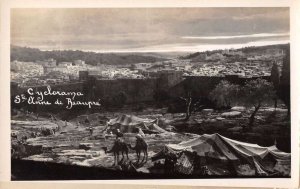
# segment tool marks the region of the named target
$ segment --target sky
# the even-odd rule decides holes
[[[20,46],[24,46],[38,48],[42,50],[78,50],[103,52],[190,52],[229,48],[238,48],[246,46],[256,46],[285,43],[289,43],[289,8],[89,8],[81,9],[77,8],[35,9],[24,9],[16,8],[11,10],[11,44]]]

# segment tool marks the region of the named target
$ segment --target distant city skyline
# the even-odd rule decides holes
[[[31,47],[43,50],[77,50],[103,52],[190,52],[231,48],[239,48],[247,46],[256,46],[289,43],[289,8],[107,8],[87,9],[11,9],[11,44],[14,45]]]

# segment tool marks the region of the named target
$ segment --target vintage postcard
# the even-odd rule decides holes
[[[127,183],[161,183],[182,184],[193,181],[195,185],[211,185],[228,186],[229,180],[247,187],[246,181],[264,185],[295,186],[298,179],[298,136],[293,136],[299,128],[293,117],[294,106],[291,99],[291,54],[296,51],[291,46],[292,40],[291,11],[290,4],[278,6],[214,6],[137,6],[104,6],[100,3],[93,7],[77,6],[20,6],[9,6],[9,31],[10,39],[7,45],[9,60],[6,64],[9,77],[9,112],[9,136],[10,181],[76,181],[108,183],[112,180]]]

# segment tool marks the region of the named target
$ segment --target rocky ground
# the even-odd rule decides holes
[[[23,135],[28,137],[25,148],[31,148],[37,150],[30,150],[33,152],[26,154],[24,154],[22,158],[27,160],[42,161],[47,161],[68,164],[73,164],[85,166],[99,166],[111,168],[118,168],[113,166],[114,162],[113,154],[109,153],[105,154],[103,147],[111,148],[115,140],[115,136],[105,137],[101,131],[105,128],[105,125],[94,126],[93,134],[90,134],[87,126],[83,124],[78,124],[77,119],[66,123],[62,121],[51,121],[40,117],[38,121],[33,118],[27,117],[28,121],[14,120],[11,121],[12,128],[12,132],[17,134],[20,139]],[[181,134],[170,132],[166,133],[160,134],[146,134],[145,139],[149,146],[149,157],[160,151],[164,144],[172,143],[176,143],[196,137],[196,135],[190,134]],[[142,163],[137,163],[137,157],[135,151],[130,150],[129,154],[129,158],[138,170],[140,167],[142,172],[148,172],[145,168],[153,166],[150,157],[147,162]],[[33,138],[30,137],[31,133],[37,131],[42,127],[55,128],[59,125],[60,129],[57,133],[47,136],[40,136]],[[135,146],[135,138],[136,134],[132,133],[126,133],[124,136],[124,141],[132,146]],[[17,145],[17,140],[13,138],[12,143]],[[121,161],[122,156],[120,156]]]
[[[42,116],[37,119],[34,115],[26,115],[19,111],[16,115],[12,116],[11,126],[12,134],[18,136],[18,140],[24,136],[28,138],[24,148],[29,149],[20,158],[37,161],[47,161],[68,164],[73,164],[85,166],[91,166],[112,168],[117,169],[118,167],[113,166],[114,161],[113,154],[105,154],[103,147],[111,148],[116,136],[105,137],[102,132],[105,127],[99,119],[108,119],[122,112],[111,114],[107,113],[90,115],[89,118],[94,129],[92,135],[89,131],[87,125],[83,123],[86,116],[80,116],[67,122],[59,119],[55,120]],[[250,130],[245,130],[251,110],[240,107],[235,107],[227,111],[218,112],[211,109],[206,109],[196,113],[187,121],[183,121],[184,114],[172,114],[162,113],[162,109],[148,109],[138,112],[133,112],[133,114],[141,117],[154,118],[159,118],[159,126],[170,131],[170,132],[162,134],[146,134],[145,139],[149,146],[149,157],[160,151],[164,144],[177,143],[197,137],[196,134],[213,133],[218,133],[227,137],[247,142],[257,143],[263,146],[271,146],[276,140],[278,148],[289,153],[290,147],[290,131],[289,122],[286,118],[287,110],[279,108],[274,114],[274,109],[265,107],[260,110],[257,115],[254,127]],[[150,159],[143,163],[137,163],[137,157],[134,151],[130,150],[129,159],[138,170],[144,172],[148,172],[148,168],[154,165]],[[33,137],[31,136],[33,132],[39,132],[42,128],[56,129],[56,132],[50,135]],[[125,142],[135,146],[135,134],[126,133],[124,137]],[[17,139],[12,136],[12,142],[13,146],[17,144]]]
[[[234,107],[232,111],[220,112],[214,111],[210,109],[205,110],[200,113],[193,114],[189,120],[190,121],[177,121],[172,124],[177,128],[179,132],[189,132],[199,134],[207,134],[218,133],[232,139],[238,140],[251,143],[255,143],[264,146],[270,146],[276,143],[277,147],[281,150],[286,152],[290,152],[291,148],[290,137],[290,121],[287,115],[287,109],[281,108],[277,108],[275,113],[274,108],[266,107],[261,108],[255,117],[255,121],[253,127],[249,128],[248,126],[249,118],[253,110],[242,107]]]

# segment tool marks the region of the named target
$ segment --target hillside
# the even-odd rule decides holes
[[[280,44],[278,45],[259,46],[253,46],[247,47],[236,49],[238,51],[242,51],[242,52],[247,54],[248,53],[261,53],[267,49],[287,49],[289,46],[289,44]],[[217,53],[223,51],[220,49],[218,50],[209,51],[201,52],[191,53],[191,54],[184,56],[179,57],[182,59],[194,59],[199,57],[200,55],[206,53],[204,54],[210,55],[214,53]]]
[[[18,60],[18,61],[33,62],[40,60],[43,60],[51,58],[55,59],[58,62],[71,62],[78,59],[83,60],[88,64],[92,65],[103,64],[109,64],[113,65],[120,64],[148,63],[166,60],[165,58],[153,56],[149,56],[137,54],[130,54],[104,53],[86,52],[77,50],[75,51],[71,50],[67,50],[59,51],[61,50],[46,51],[42,51],[36,48],[23,47],[15,46],[11,46],[11,61]]]

